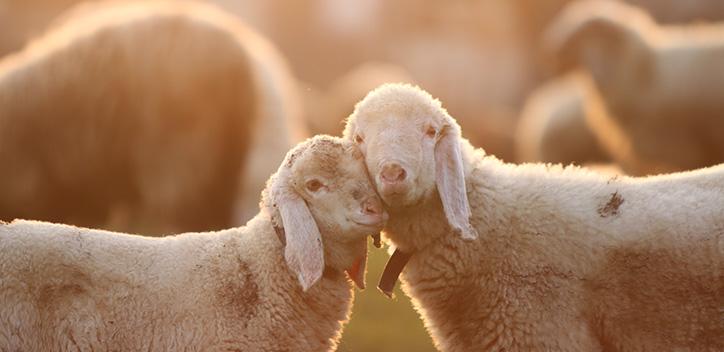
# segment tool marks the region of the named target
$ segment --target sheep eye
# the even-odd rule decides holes
[[[359,144],[363,143],[364,141],[364,139],[358,134],[356,135],[355,136],[355,142]]]
[[[309,191],[313,192],[317,192],[319,189],[323,187],[323,184],[318,180],[314,179],[312,180],[311,180],[306,183],[306,187]]]
[[[437,131],[434,127],[430,126],[428,127],[427,128],[425,134],[429,137],[434,137],[437,135]]]

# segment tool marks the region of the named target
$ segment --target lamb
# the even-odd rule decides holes
[[[0,323],[0,349],[13,351],[110,350],[126,351],[149,350],[199,350],[281,351],[293,347],[300,352],[334,350],[350,311],[353,294],[351,284],[341,271],[345,270],[358,286],[364,287],[367,235],[379,231],[387,215],[367,176],[361,153],[353,144],[334,137],[318,136],[301,144],[290,151],[276,173],[268,181],[261,203],[262,211],[242,227],[207,233],[187,233],[161,238],[145,237],[43,222],[18,220],[0,226]]]
[[[596,86],[604,98],[609,114],[591,116],[589,122],[604,147],[628,174],[642,175],[695,169],[724,162],[724,103],[719,94],[724,85],[724,23],[704,25],[670,26],[658,26],[648,14],[634,7],[615,1],[594,1],[577,2],[566,8],[547,33],[548,45],[558,58],[562,68],[580,64],[592,74]]]
[[[373,91],[357,104],[346,125],[344,138],[356,141],[365,156],[366,165],[390,216],[382,234],[396,248],[379,286],[389,294],[401,267],[409,260],[403,274],[403,289],[411,297],[437,347],[443,351],[518,350],[592,351],[599,350],[723,350],[724,326],[721,309],[724,302],[724,165],[690,172],[644,178],[621,176],[608,177],[574,166],[565,167],[540,164],[507,165],[461,138],[459,125],[431,95],[410,85],[385,85]]]
[[[268,175],[272,173],[287,151],[306,135],[295,86],[283,58],[267,41],[238,20],[210,5],[194,2],[115,2],[84,5],[71,10],[45,35],[20,52],[0,62],[0,162],[5,166],[0,176],[0,219],[27,218],[122,230],[142,230],[148,234],[221,229],[245,221],[258,211],[258,196]]]
[[[588,75],[581,71],[574,71],[545,84],[533,92],[527,99],[519,119],[515,137],[517,160],[523,162],[575,163],[581,165],[608,161],[608,157],[599,145],[593,133],[586,123],[586,116],[592,114],[606,114],[605,108]]]

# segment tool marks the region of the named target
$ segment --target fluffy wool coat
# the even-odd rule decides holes
[[[416,87],[401,85],[386,85],[370,93],[356,108],[347,125],[345,137],[357,139],[366,154],[366,162],[385,202],[399,200],[399,184],[388,196],[374,166],[387,155],[375,148],[379,144],[396,151],[397,161],[407,169],[408,194],[418,194],[405,206],[389,206],[390,218],[383,232],[396,249],[412,255],[402,275],[403,288],[419,311],[438,348],[444,351],[554,350],[559,351],[638,350],[663,350],[678,349],[707,351],[723,349],[724,323],[721,310],[724,304],[724,166],[649,178],[608,177],[579,168],[538,164],[508,165],[475,149],[461,137],[459,127],[436,100]],[[415,150],[425,149],[426,137],[436,144],[433,154],[415,154]],[[389,128],[377,129],[389,123],[397,126],[391,134]],[[436,183],[425,181],[432,176]],[[400,142],[389,142],[388,136]],[[417,189],[423,184],[431,188]]]
[[[478,153],[467,153],[466,182],[472,213],[471,222],[481,235],[478,240],[467,242],[451,234],[439,202],[434,200],[410,213],[393,214],[385,232],[391,241],[401,249],[415,248],[402,277],[405,289],[424,318],[438,346],[444,351],[495,350],[661,350],[679,348],[703,351],[721,349],[724,324],[720,310],[724,301],[724,167],[646,179],[606,177],[577,168],[539,165],[518,166],[507,164]]]
[[[286,269],[282,247],[267,214],[260,214],[245,227],[210,233],[192,233],[162,238],[150,238],[41,222],[17,221],[0,227],[0,270],[3,274],[0,280],[0,349],[34,351],[104,350],[135,351],[142,350],[239,351],[330,350],[339,338],[342,322],[347,321],[352,299],[351,285],[342,274],[321,280],[305,293],[292,273]]]

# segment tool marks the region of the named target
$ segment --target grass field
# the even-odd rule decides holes
[[[421,321],[408,299],[399,288],[399,284],[395,291],[395,299],[389,299],[376,288],[379,277],[388,258],[385,249],[378,249],[370,246],[367,279],[367,288],[363,291],[356,291],[352,317],[344,332],[341,344],[337,350],[341,352],[373,352],[412,351],[419,352],[436,351],[429,336],[425,330]]]

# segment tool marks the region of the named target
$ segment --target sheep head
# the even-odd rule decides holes
[[[360,288],[364,287],[367,235],[379,233],[387,216],[377,195],[368,178],[361,153],[353,144],[328,136],[318,136],[301,143],[287,154],[277,173],[271,177],[264,192],[261,208],[270,214],[274,227],[284,235],[285,249],[284,256],[288,266],[296,276],[305,291],[320,279],[326,265],[338,270],[346,270],[350,277]]]
[[[471,213],[466,193],[461,146],[461,130],[456,121],[448,114],[439,101],[418,87],[405,84],[386,84],[371,92],[357,104],[346,125],[344,137],[356,143],[364,155],[368,169],[382,198],[392,211],[416,206],[439,195],[445,215],[452,230],[467,239],[477,238],[477,233],[469,221]]]
[[[630,5],[624,4],[617,1],[590,0],[572,3],[564,9],[545,34],[545,46],[554,57],[561,71],[567,71],[578,66],[583,66],[590,72],[601,92],[609,103],[616,103],[620,100],[638,96],[651,84],[654,77],[654,55],[652,45],[658,28],[651,18],[643,11]]]

